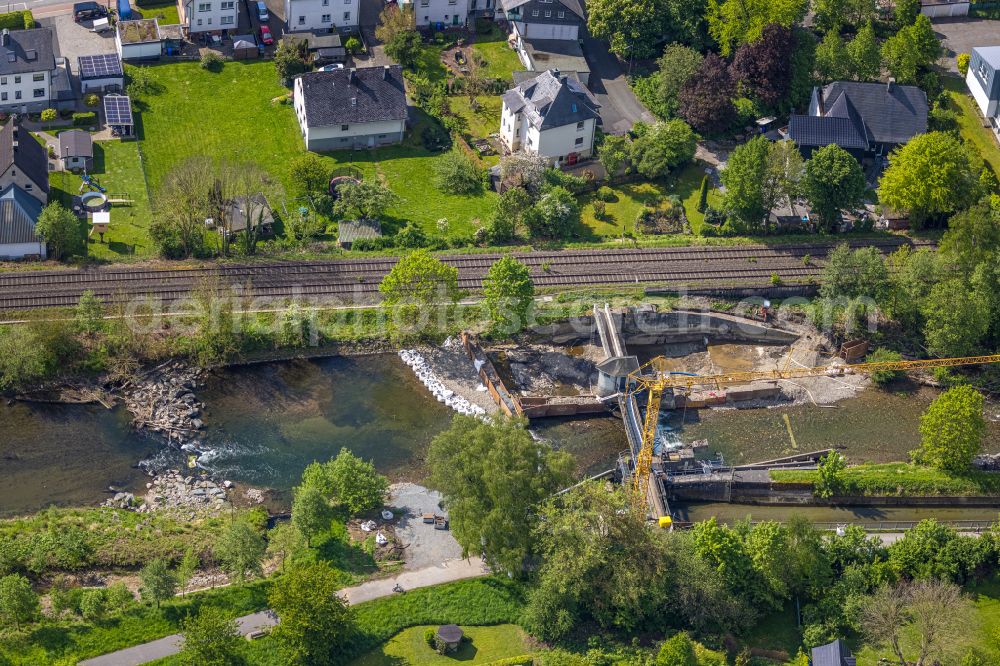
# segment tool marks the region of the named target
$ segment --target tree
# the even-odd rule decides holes
[[[890,276],[890,298],[885,305],[888,314],[910,330],[919,330],[923,322],[922,309],[933,287],[939,280],[939,264],[937,254],[925,248],[914,252],[905,244],[887,258],[886,263]]]
[[[273,629],[271,635],[288,657],[288,663],[328,664],[333,662],[335,657],[346,648],[352,631],[352,613],[338,593],[341,577],[326,561],[295,567],[275,581],[269,594],[270,605],[280,618],[278,626]]]
[[[103,304],[101,300],[95,296],[94,291],[87,290],[82,293],[75,312],[76,329],[82,333],[93,335],[101,330],[103,323]]]
[[[333,505],[341,507],[351,516],[383,506],[388,488],[388,479],[377,472],[373,464],[356,456],[344,446],[336,457],[322,464],[314,462],[307,467],[303,474],[301,487],[316,486]]]
[[[655,54],[654,48],[659,44],[666,26],[667,15],[659,0],[591,0],[587,5],[587,27],[592,36],[609,42],[611,51],[624,60],[631,57],[650,58]]]
[[[881,72],[881,53],[873,24],[870,20],[860,29],[852,40],[847,44],[846,51],[851,63],[852,77],[858,81],[872,81],[878,79]]]
[[[550,499],[541,508],[535,531],[541,561],[522,621],[531,634],[547,641],[558,640],[589,620],[606,629],[632,631],[653,618],[662,617],[662,610],[669,597],[673,570],[665,552],[668,541],[663,534],[646,528],[644,517],[628,508],[626,493],[619,489],[609,492],[599,482],[589,482]]]
[[[426,250],[420,249],[412,252],[398,261],[380,283],[379,290],[383,298],[383,305],[390,308],[399,307],[404,319],[413,319],[420,309],[439,303],[455,303],[460,296],[457,268],[445,264],[431,255]]]
[[[293,557],[308,545],[301,531],[291,522],[282,522],[268,532],[267,555],[272,558],[278,560],[280,569],[284,572],[286,561]]]
[[[851,61],[846,47],[842,38],[838,32],[832,31],[826,34],[815,50],[815,62],[816,72],[820,80],[825,82],[851,78]]]
[[[420,35],[416,30],[413,8],[402,8],[395,4],[387,4],[379,16],[379,24],[375,30],[376,38],[384,44],[386,53],[391,59],[406,67],[413,67],[419,55],[421,47],[421,40]]]
[[[966,385],[950,388],[936,398],[921,417],[920,430],[922,439],[919,454],[920,460],[942,470],[957,472],[966,471],[971,465],[974,458],[980,451],[986,427],[983,415],[984,397],[975,389]]]
[[[306,539],[307,545],[311,545],[312,537],[321,534],[330,528],[333,515],[332,508],[327,498],[320,489],[312,485],[307,485],[296,490],[292,505],[292,524]]]
[[[500,163],[500,171],[501,181],[508,187],[522,187],[531,195],[537,196],[545,182],[545,173],[548,167],[546,159],[540,155],[527,153],[521,150],[501,158]]]
[[[493,330],[502,335],[510,335],[519,331],[529,322],[530,314],[534,299],[534,288],[529,269],[515,258],[510,256],[504,256],[492,264],[483,280],[484,302],[490,317]]]
[[[776,201],[776,193],[768,185],[767,171],[768,167],[769,141],[762,136],[756,136],[749,141],[740,145],[732,151],[725,167],[720,174],[720,178],[726,189],[723,201],[723,209],[740,230],[758,231],[766,228],[767,218]]]
[[[434,168],[435,184],[437,188],[443,192],[458,195],[469,195],[478,193],[482,190],[483,182],[483,172],[470,156],[456,146],[452,150],[435,161]]]
[[[488,239],[492,243],[506,243],[511,241],[515,238],[522,223],[525,212],[531,207],[532,203],[531,197],[526,190],[520,187],[514,187],[504,191],[495,202],[493,212],[487,230]]]
[[[918,227],[959,211],[968,205],[977,192],[977,175],[972,167],[967,150],[958,137],[942,132],[932,132],[916,136],[889,155],[889,166],[883,174],[878,191],[880,201],[897,210],[909,213],[911,221]]]
[[[808,8],[808,0],[708,0],[707,17],[709,33],[718,44],[722,55],[728,57],[737,46],[758,40],[767,26],[774,24],[789,28],[801,22],[805,16]]]
[[[664,110],[669,118],[678,114],[678,99],[681,89],[700,67],[704,58],[696,49],[680,44],[674,43],[667,46],[657,62],[659,69],[657,74],[658,92]]]
[[[656,658],[656,666],[699,666],[693,642],[687,632],[680,632],[663,642]]]
[[[766,27],[759,40],[740,46],[736,51],[731,67],[732,76],[741,84],[743,93],[764,106],[770,108],[776,108],[787,100],[792,73],[792,63],[788,56],[794,45],[792,31],[787,27],[773,24]]]
[[[243,518],[232,523],[222,534],[214,547],[214,553],[221,563],[224,570],[235,580],[239,582],[262,575],[262,561],[265,553],[266,545],[262,535]]]
[[[840,220],[841,211],[862,204],[866,190],[866,186],[864,174],[858,161],[843,149],[833,143],[815,151],[805,165],[805,176],[802,183],[803,192],[812,205],[813,210],[826,230],[833,231]]]
[[[387,186],[377,181],[366,180],[359,182],[350,182],[339,185],[337,189],[338,197],[334,207],[335,213],[341,216],[349,216],[362,219],[374,220],[380,218],[385,211],[401,203],[401,199]]]
[[[899,83],[910,84],[916,83],[920,72],[932,66],[941,55],[942,49],[939,41],[927,16],[919,15],[914,23],[901,28],[896,34],[888,38],[882,45],[882,58],[891,73]]]
[[[143,599],[154,601],[158,609],[161,601],[169,599],[175,595],[177,585],[175,575],[169,568],[166,560],[159,557],[150,561],[140,572],[140,593]]]
[[[181,623],[181,633],[184,639],[182,649],[179,656],[181,663],[187,666],[240,666],[247,663],[243,653],[246,642],[241,636],[235,620],[229,619],[217,609],[206,607],[196,614],[183,619]]]
[[[193,547],[189,547],[186,551],[175,573],[178,587],[181,589],[182,596],[186,593],[188,586],[193,578],[200,564],[200,559]]]
[[[565,453],[552,451],[547,444],[535,440],[520,421],[500,419],[489,422],[460,415],[454,417],[450,428],[432,439],[427,458],[433,485],[441,490],[449,513],[453,532],[465,555],[482,552],[492,568],[514,574],[520,574],[526,557],[534,552],[534,537],[532,533],[537,505],[568,482],[572,469],[572,459]]]
[[[557,186],[549,189],[530,210],[525,213],[524,222],[532,236],[558,239],[567,237],[580,223],[580,210],[575,196],[563,187]]]
[[[637,172],[649,179],[664,178],[672,169],[688,162],[694,157],[697,146],[697,137],[689,126],[681,120],[675,119],[668,121],[655,123],[648,126],[640,126],[637,137],[632,143],[630,159]]]
[[[209,158],[201,156],[187,159],[168,172],[154,196],[156,214],[150,229],[150,234],[161,255],[168,258],[185,258],[203,253],[205,246],[205,219],[217,217],[219,201],[218,168]]]
[[[875,646],[889,646],[898,658],[901,665],[907,664],[900,640],[901,633],[908,619],[908,613],[905,596],[900,589],[884,585],[862,602],[860,609],[861,619],[860,624],[867,639]]]
[[[108,607],[105,590],[100,588],[84,589],[80,599],[80,613],[83,618],[92,622],[97,622],[104,618],[107,613]]]
[[[944,234],[940,243],[940,255],[949,263],[957,267],[962,275],[971,275],[976,266],[995,257],[1000,246],[1000,216],[987,200],[981,200],[970,208],[962,211],[951,217],[948,223],[948,229]]]
[[[914,24],[921,12],[921,5],[920,0],[896,0],[894,8],[894,17],[898,28],[903,28]]]
[[[972,355],[979,351],[984,337],[989,329],[990,321],[988,304],[980,293],[970,289],[968,284],[963,280],[958,278],[950,278],[933,285],[920,310],[925,320],[924,335],[928,351],[934,355],[944,357],[955,357]]]
[[[817,82],[814,77],[815,65],[815,53],[817,40],[813,32],[800,26],[796,26],[792,31],[793,37],[793,49],[789,56],[791,69],[788,104],[789,108],[802,108],[807,106],[810,100],[813,88]]]
[[[36,233],[46,242],[49,256],[58,260],[85,254],[83,237],[79,222],[73,213],[57,202],[53,202],[43,208],[35,227]]]
[[[245,255],[255,255],[258,241],[263,233],[264,220],[269,211],[268,201],[276,201],[280,196],[281,188],[259,164],[252,162],[233,163],[229,162],[221,164],[220,170],[219,187],[223,201],[238,202],[238,206],[220,205],[220,216],[226,232],[221,237],[223,254],[228,256],[230,239],[235,238],[240,252]],[[234,230],[233,224],[237,211],[243,228]]]
[[[711,52],[703,61],[701,65],[682,87],[678,96],[678,112],[696,131],[706,134],[718,134],[730,129],[736,117],[736,110],[732,100],[736,93],[735,84],[725,61]]]
[[[836,451],[832,451],[821,458],[818,468],[817,480],[815,484],[814,493],[817,497],[824,498],[832,497],[843,492],[844,488],[844,482],[843,473],[846,468],[846,462],[844,456]]]
[[[826,299],[841,298],[854,299],[866,297],[879,301],[884,297],[889,285],[889,277],[887,268],[878,249],[874,247],[860,248],[852,251],[847,243],[841,243],[830,252],[823,270],[820,295]]]
[[[627,136],[605,135],[597,149],[598,158],[607,173],[609,180],[619,174],[626,165],[631,151],[631,142]]]
[[[296,75],[308,70],[308,49],[306,40],[281,39],[275,49],[273,59],[277,74],[283,84]]]
[[[765,186],[772,194],[775,205],[784,204],[794,211],[794,200],[800,195],[804,173],[804,161],[801,154],[792,140],[772,142],[768,149],[766,177],[767,181]]]
[[[124,582],[118,582],[106,588],[105,593],[106,601],[108,608],[114,612],[119,612],[124,610],[136,602],[132,591],[128,589]]]
[[[319,156],[313,153],[305,153],[292,159],[289,163],[288,171],[293,193],[297,196],[311,199],[318,194],[326,194],[330,189],[331,170],[328,164]]]
[[[11,624],[18,630],[22,624],[31,622],[37,617],[40,607],[38,597],[32,588],[29,580],[20,574],[12,574],[0,578],[0,616],[5,624]]]
[[[865,363],[898,362],[903,360],[900,353],[883,347],[878,347],[866,356]],[[901,371],[891,370],[877,370],[870,373],[870,377],[874,385],[883,388],[903,376]]]

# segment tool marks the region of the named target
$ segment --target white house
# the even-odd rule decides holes
[[[351,31],[356,29],[359,23],[360,5],[361,0],[283,0],[288,32],[313,30],[320,31],[335,29],[339,31]]]
[[[46,258],[45,242],[35,233],[35,226],[43,207],[47,203],[49,190],[48,173],[48,161],[45,149],[26,131],[22,131],[15,119],[0,128],[0,257],[16,259],[31,257]]]
[[[593,154],[595,130],[599,114],[599,105],[583,84],[553,68],[515,86],[503,95],[500,135],[506,149],[511,152],[522,150],[548,158],[553,164],[574,163]]]
[[[51,31],[45,27],[36,29],[11,31],[4,28],[0,36],[0,110],[7,112],[36,112],[50,107],[52,97],[51,86],[53,73],[56,68],[52,42],[53,37]]]
[[[470,11],[469,0],[401,0],[400,8],[411,7],[414,13],[415,22],[418,27],[453,27],[465,25]]]
[[[407,115],[407,106],[401,65],[311,72],[298,76],[294,81],[293,104],[307,150],[320,152],[341,149],[362,149],[398,143],[403,140]]]
[[[224,31],[235,31],[238,23],[239,2],[235,0],[177,0],[180,23],[187,28],[189,34],[193,35],[199,33],[220,34]]]
[[[967,86],[985,118],[989,121],[995,133],[1000,137],[1000,72],[1000,46],[976,47],[972,49],[966,80]]]
[[[963,17],[968,15],[971,3],[970,0],[921,0],[921,13],[933,19],[938,18]]]
[[[517,39],[544,40],[570,40],[575,41],[580,38],[580,28],[585,22],[584,10],[579,0],[500,0],[504,12],[497,18],[506,18],[511,24]]]

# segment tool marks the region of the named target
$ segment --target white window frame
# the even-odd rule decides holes
[[[204,2],[200,2],[198,5],[198,13],[210,12],[212,9],[211,3],[209,1],[208,3]]]
[[[332,23],[332,15],[330,14],[325,14],[321,15],[321,23]]]

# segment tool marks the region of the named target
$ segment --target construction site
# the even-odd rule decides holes
[[[838,448],[851,457],[850,446],[837,445],[811,449],[808,442],[797,442],[793,423],[782,413],[788,440],[755,460],[730,460],[722,452],[728,442],[688,438],[684,427],[699,412],[735,410],[747,411],[789,406],[820,411],[835,410],[836,403],[856,397],[870,386],[869,374],[875,370],[906,371],[998,362],[999,356],[864,364],[869,344],[857,339],[838,343],[804,321],[774,320],[766,303],[746,316],[688,310],[659,311],[654,305],[614,310],[607,305],[595,305],[591,316],[563,321],[532,331],[529,343],[484,348],[468,335],[461,341],[481,380],[501,412],[537,423],[557,416],[582,418],[610,413],[620,419],[628,444],[610,467],[594,475],[628,487],[634,506],[663,527],[687,525],[686,512],[673,510],[677,503],[704,502],[807,505],[815,502],[810,488],[775,489],[769,476],[772,470],[815,470],[823,456]],[[886,454],[892,459],[901,459],[899,452]]]

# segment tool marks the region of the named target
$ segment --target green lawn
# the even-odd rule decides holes
[[[421,48],[414,68],[418,74],[425,77],[432,82],[444,82],[448,77],[449,71],[441,60],[441,56],[443,49],[442,45],[432,44],[425,44]]]
[[[443,656],[439,655],[425,642],[424,635],[426,629],[436,630],[438,625],[412,627],[399,633],[383,645],[353,662],[353,666],[394,666],[400,663],[431,666],[444,666],[458,661],[471,664],[484,663],[521,655],[529,651],[525,644],[525,633],[516,625],[505,624],[485,627],[461,627],[470,640],[464,641],[456,652]]]
[[[686,167],[674,178],[669,177],[662,181],[634,183],[612,187],[618,200],[606,203],[606,212],[603,219],[596,219],[593,208],[594,194],[586,194],[580,199],[582,222],[591,236],[608,238],[620,236],[623,230],[633,232],[636,218],[643,209],[670,195],[678,195],[681,199],[693,233],[698,234],[705,216],[697,210],[701,180],[704,175],[704,164],[696,161]],[[709,205],[718,206],[722,196],[714,189],[709,191]]]
[[[479,111],[473,111],[467,96],[461,95],[449,98],[452,111],[465,120],[469,135],[475,138],[486,138],[489,134],[498,132],[500,120],[502,101],[501,97],[484,95],[476,98],[480,106]]]
[[[982,156],[990,165],[995,173],[1000,174],[1000,148],[992,131],[982,126],[979,113],[975,102],[970,95],[964,81],[958,77],[950,76],[944,78],[943,82],[950,98],[949,108],[958,112],[958,121],[960,132],[963,138],[977,148]]]
[[[906,496],[931,495],[994,495],[1000,492],[1000,477],[994,473],[970,471],[964,474],[953,474],[932,468],[904,463],[885,463],[853,466],[846,469],[843,476],[845,485],[844,495],[883,495]],[[771,471],[771,479],[778,483],[814,483],[818,477],[818,471],[786,471]]]
[[[133,7],[133,11],[137,12],[144,18],[156,18],[160,19],[160,23],[164,25],[178,24],[180,21],[176,2],[171,2],[167,1],[162,1],[142,2]]]
[[[493,27],[492,32],[487,34],[477,34],[471,48],[482,57],[485,64],[482,70],[483,75],[507,81],[513,81],[512,72],[525,69],[516,52],[507,46],[506,35],[497,27]]]
[[[131,205],[115,205],[111,211],[111,230],[104,238],[103,244],[97,235],[88,240],[87,251],[90,258],[101,260],[122,260],[133,256],[140,257],[149,256],[153,251],[148,235],[148,230],[151,220],[151,210],[139,155],[138,142],[105,141],[94,143],[94,165],[90,173],[109,193],[126,194],[134,201]],[[68,172],[51,172],[50,184],[53,197],[68,207],[72,204],[72,196],[80,192],[81,177]],[[85,222],[81,226],[83,234],[89,231]]]

